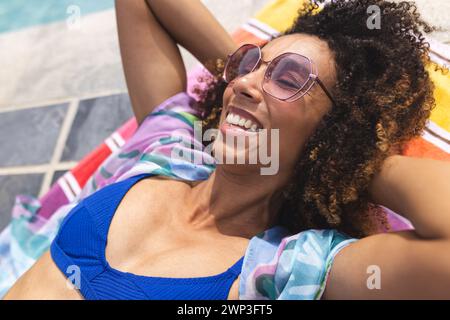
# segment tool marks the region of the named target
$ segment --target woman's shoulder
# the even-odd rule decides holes
[[[244,264],[241,276],[243,280],[240,287],[240,295],[242,299],[317,299],[321,297],[334,258],[339,251],[347,245],[357,240],[335,229],[312,229],[293,234],[289,233],[285,228],[278,226],[265,231],[251,239]]]

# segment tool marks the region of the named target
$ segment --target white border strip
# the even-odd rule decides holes
[[[270,40],[272,37],[247,23],[245,23],[241,28],[248,32],[263,40]]]
[[[67,181],[63,178],[62,178],[58,180],[58,184],[63,191],[69,202],[73,202],[74,201],[76,196],[72,191],[72,190],[69,186]]]
[[[68,171],[64,176],[64,177],[69,185],[70,185],[72,189],[75,193],[77,195],[81,192],[81,188],[78,182],[73,175],[72,172]]]
[[[450,141],[450,133],[446,130],[442,128],[431,120],[429,120],[427,124],[427,127],[432,131],[443,138],[449,141]]]
[[[114,152],[119,149],[118,145],[117,145],[115,140],[110,137],[108,138],[107,138],[104,142],[112,152]]]
[[[422,138],[436,146],[446,152],[450,154],[450,145],[449,145],[440,139],[425,131],[423,132]]]
[[[432,52],[430,52],[429,56],[432,61],[444,67],[449,68],[450,68],[450,62],[444,60]]]
[[[450,45],[445,44],[438,41],[434,39],[429,37],[425,37],[425,39],[430,45],[430,49],[434,51],[438,54],[450,60]]]
[[[111,137],[116,143],[119,148],[123,146],[125,144],[125,140],[122,137],[118,132],[114,132],[111,136]]]
[[[273,28],[267,24],[260,21],[255,18],[253,18],[248,21],[248,24],[256,27],[257,28],[261,29],[269,34],[273,36],[279,35],[280,33],[279,31]]]

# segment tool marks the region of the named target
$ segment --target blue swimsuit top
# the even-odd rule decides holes
[[[50,248],[52,259],[60,270],[72,283],[86,299],[110,299],[142,300],[146,299],[169,300],[226,300],[231,286],[241,272],[244,255],[236,263],[223,273],[212,276],[192,278],[168,278],[143,276],[120,271],[111,267],[106,260],[105,253],[108,231],[113,217],[122,199],[130,188],[140,180],[154,174],[141,174],[104,187],[93,194],[85,198],[75,207],[71,210],[62,223],[58,233]]]

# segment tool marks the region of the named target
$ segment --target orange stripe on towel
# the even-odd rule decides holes
[[[403,154],[407,156],[426,158],[430,158],[438,160],[450,161],[450,154],[449,154],[422,138],[416,138],[407,144]]]
[[[241,28],[232,34],[232,37],[237,44],[240,45],[247,43],[257,44],[258,45],[262,45],[266,43],[267,41],[260,38],[259,38],[253,34]]]

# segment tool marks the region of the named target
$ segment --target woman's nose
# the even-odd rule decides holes
[[[257,103],[261,102],[263,98],[262,87],[261,88],[262,83],[263,73],[261,73],[261,67],[260,69],[240,77],[234,80],[233,91],[236,96],[249,101],[253,103]]]

